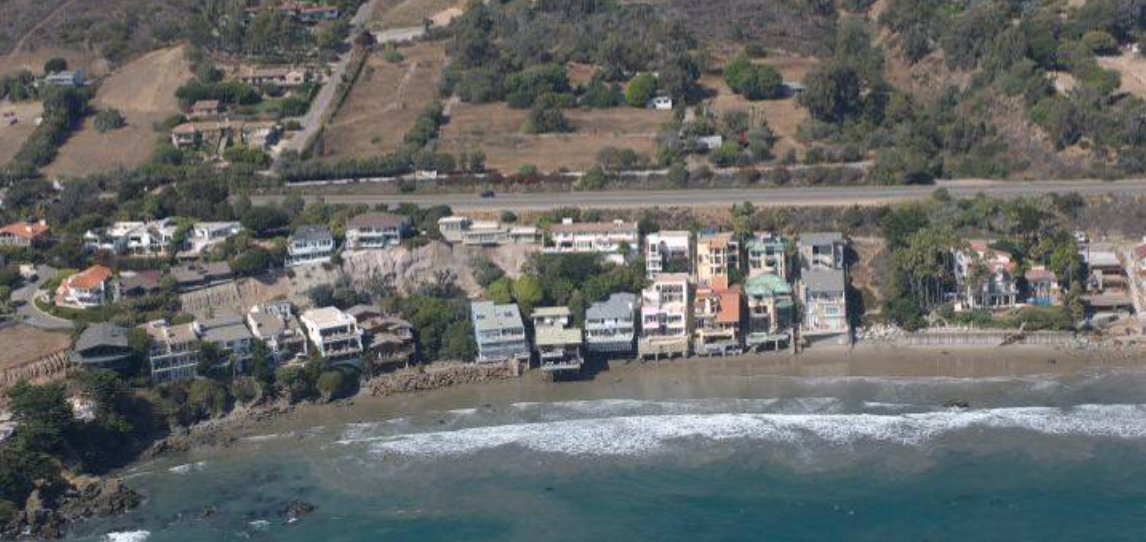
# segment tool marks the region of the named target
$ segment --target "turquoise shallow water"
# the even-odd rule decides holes
[[[900,380],[850,379],[782,381],[774,397],[529,403],[427,414],[375,423],[333,426],[251,439],[232,449],[199,453],[138,467],[128,478],[149,500],[129,516],[84,524],[75,540],[222,541],[234,540],[331,541],[717,541],[1142,541],[1146,535],[1146,374],[1120,372],[1067,377],[974,381],[943,379]],[[317,505],[317,511],[292,525],[277,513],[284,502],[297,497]],[[975,408],[956,411],[943,406],[951,397],[969,398]]]

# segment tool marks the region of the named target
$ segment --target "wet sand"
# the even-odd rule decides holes
[[[792,378],[837,378],[858,377],[904,379],[929,378],[987,379],[1044,375],[1060,375],[1122,369],[1146,368],[1146,353],[1104,349],[1083,350],[1030,346],[979,347],[899,347],[865,345],[853,348],[820,346],[797,355],[777,353],[719,358],[695,358],[646,362],[616,362],[579,380],[550,382],[539,371],[531,371],[521,378],[385,397],[363,395],[331,405],[300,405],[291,413],[253,427],[236,428],[236,436],[285,432],[314,426],[377,421],[426,412],[524,403],[614,399],[666,400],[725,397],[746,398],[766,398],[777,392],[777,383]]]

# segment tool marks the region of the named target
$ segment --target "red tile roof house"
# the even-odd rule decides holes
[[[59,306],[82,309],[100,307],[110,299],[112,273],[111,269],[101,265],[95,265],[62,281],[56,292],[55,303]]]
[[[38,222],[16,222],[0,228],[0,246],[4,246],[27,247],[47,239],[49,234],[49,227],[44,221]]]

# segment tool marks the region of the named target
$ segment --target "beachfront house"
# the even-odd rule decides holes
[[[785,281],[790,279],[786,241],[781,235],[770,232],[757,232],[746,243],[747,277],[755,277],[766,275],[774,275]]]
[[[843,270],[845,265],[845,258],[846,242],[842,234],[837,232],[814,232],[800,234],[797,249],[797,253],[801,269],[832,269]]]
[[[629,222],[618,220],[612,222],[576,223],[571,219],[567,218],[560,223],[553,226],[551,232],[553,242],[552,246],[546,247],[545,251],[552,253],[601,253],[607,261],[618,264],[623,264],[635,255],[640,246],[639,241],[639,230],[636,222]]]
[[[82,367],[124,371],[135,353],[128,342],[125,329],[109,323],[94,323],[87,326],[76,341],[69,355],[69,361],[76,366]]]
[[[696,354],[705,356],[739,354],[742,350],[741,339],[742,303],[741,287],[737,285],[729,285],[726,277],[715,277],[709,286],[697,287],[693,309],[693,350]]]
[[[959,294],[957,309],[967,310],[984,309],[998,309],[1014,307],[1018,299],[1019,290],[1015,274],[1018,264],[1009,252],[991,248],[988,241],[976,240],[968,243],[967,249],[956,249],[954,256],[954,274]]]
[[[95,265],[83,271],[66,278],[61,282],[56,291],[55,302],[57,306],[81,309],[89,309],[99,307],[110,301],[113,293],[112,281],[113,275],[111,269],[102,265]]]
[[[200,330],[197,322],[175,325],[170,325],[166,320],[155,320],[142,326],[152,339],[148,357],[151,373],[151,378],[154,383],[189,380],[195,377],[200,355]]]
[[[791,285],[779,276],[771,274],[763,274],[747,278],[744,288],[748,307],[747,328],[744,333],[746,349],[754,350],[778,349],[790,343],[795,304]]]
[[[697,238],[694,270],[697,286],[709,286],[721,279],[727,281],[731,270],[739,268],[739,244],[732,232],[701,232]]]
[[[475,221],[465,216],[450,216],[439,219],[438,224],[440,234],[445,241],[454,244],[461,244],[467,246],[490,247],[511,244],[536,244],[541,242],[541,232],[534,226],[508,226],[496,221]]]
[[[641,358],[651,357],[656,358],[664,357],[685,356],[689,354],[691,289],[689,275],[682,273],[666,273],[661,275],[642,291],[640,312],[641,316],[641,333],[638,343],[638,352]]]
[[[591,353],[604,356],[629,354],[633,352],[636,326],[637,295],[623,292],[612,294],[607,300],[593,303],[587,308],[585,322],[586,350]]]
[[[307,338],[292,310],[291,305],[286,302],[253,305],[246,317],[247,325],[253,337],[263,343],[266,347],[271,361],[276,364],[307,356],[309,351]]]
[[[48,239],[50,228],[44,221],[32,222],[20,221],[9,224],[0,229],[0,247],[10,246],[11,247],[28,247],[39,244]]]
[[[673,273],[690,272],[691,254],[691,233],[687,231],[662,231],[648,234],[645,239],[645,254],[646,272],[649,279],[654,279],[662,273]]]
[[[346,224],[346,235],[347,247],[352,250],[382,249],[398,246],[409,229],[409,222],[406,217],[390,213],[365,213],[350,218]]]
[[[818,268],[803,271],[799,283],[799,296],[803,309],[803,318],[800,329],[802,335],[808,342],[821,341],[835,341],[842,344],[850,341],[851,333],[847,310],[846,293],[846,278],[843,270]]]
[[[408,321],[386,313],[379,306],[371,304],[358,304],[347,309],[346,313],[355,318],[363,332],[364,348],[371,362],[378,368],[409,363],[416,354],[413,327]]]
[[[200,326],[201,340],[206,343],[214,344],[226,357],[226,365],[236,372],[242,372],[251,358],[254,337],[245,324],[245,319],[239,314],[226,312],[201,321]]]
[[[498,305],[489,301],[471,303],[471,319],[475,341],[478,349],[477,362],[486,363],[509,361],[526,361],[530,359],[531,353],[526,337],[525,327],[519,310],[516,304]]]
[[[1054,306],[1062,303],[1062,293],[1060,285],[1054,272],[1041,265],[1033,266],[1024,273],[1024,277],[1026,284],[1026,298],[1028,303],[1040,306]]]
[[[580,369],[583,363],[582,350],[582,329],[574,326],[572,313],[568,307],[539,307],[533,310],[531,317],[534,329],[534,343],[538,358],[539,366],[542,371],[553,372],[575,371]]]
[[[328,227],[321,225],[304,225],[295,230],[288,242],[288,251],[287,266],[298,266],[325,263],[329,263],[334,253],[335,245],[333,234]]]
[[[362,332],[355,318],[333,306],[308,310],[302,313],[300,321],[306,332],[318,355],[334,363],[352,363],[357,361],[363,352]]]

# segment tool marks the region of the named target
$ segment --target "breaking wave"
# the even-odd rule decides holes
[[[106,534],[101,538],[105,542],[144,542],[149,538],[151,533],[145,530],[138,530],[136,531],[114,532]]]

